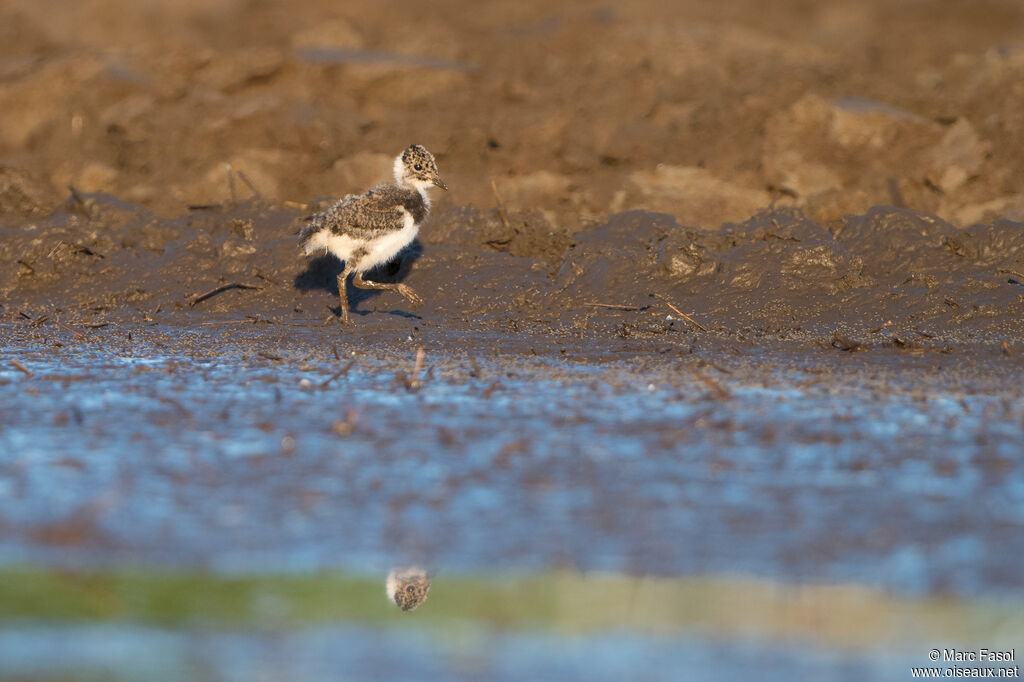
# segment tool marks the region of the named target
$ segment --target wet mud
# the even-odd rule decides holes
[[[645,575],[749,574],[782,581],[858,582],[900,591],[984,595],[1021,589],[1021,574],[1002,559],[1021,551],[1019,489],[1024,413],[1019,384],[1020,360],[996,350],[981,355],[885,349],[852,353],[834,348],[700,350],[670,333],[655,336],[657,345],[631,338],[606,341],[533,338],[534,346],[501,350],[504,334],[435,331],[399,316],[406,329],[386,341],[343,337],[336,328],[252,323],[181,330],[157,324],[89,330],[82,339],[55,325],[8,327],[1,379],[6,506],[0,517],[7,539],[0,547],[8,560],[107,565],[120,556],[147,563],[244,569],[341,566],[356,570],[414,563],[450,571],[522,570],[554,566]],[[980,495],[1000,502],[975,505]]]
[[[439,199],[418,249],[377,277],[408,280],[428,301],[417,311],[388,294],[358,292],[355,305],[438,324],[550,331],[618,327],[623,334],[659,328],[652,317],[606,306],[658,308],[650,295],[664,296],[708,330],[733,337],[827,339],[838,332],[854,345],[1008,342],[1020,333],[1022,208],[1019,110],[1021,8],[1009,2],[987,0],[968,9],[957,2],[825,4],[810,10],[796,2],[771,7],[740,0],[712,8],[693,2],[666,8],[642,2],[613,8],[578,1],[553,12],[541,3],[500,4],[468,16],[456,2],[407,7],[406,22],[381,8],[310,1],[295,8],[273,3],[84,8],[64,2],[58,15],[21,1],[7,7],[0,63],[0,320],[60,313],[86,324],[153,318],[187,325],[229,314],[320,322],[331,305],[338,264],[329,259],[307,263],[297,255],[293,239],[304,217],[333,199],[388,178],[393,156],[413,138],[434,150],[452,191]]]
[[[827,230],[796,210],[761,212],[744,222],[706,232],[682,226],[671,216],[640,211],[617,214],[570,237],[556,235],[540,215],[515,216],[507,231],[499,217],[468,209],[440,212],[424,230],[421,239],[397,261],[370,274],[381,281],[403,281],[424,294],[426,302],[417,308],[387,292],[351,293],[360,324],[387,329],[389,316],[415,319],[427,326],[450,328],[525,331],[533,334],[692,333],[771,344],[776,341],[829,341],[836,333],[860,346],[883,343],[937,347],[971,344],[1017,343],[1024,313],[1024,224],[1006,221],[960,229],[926,213],[880,206],[863,215],[848,216]],[[299,256],[295,234],[304,221],[301,211],[252,200],[234,206],[205,208],[175,219],[157,217],[144,208],[101,196],[79,195],[61,213],[29,224],[3,227],[0,257],[14,265],[2,274],[3,318],[10,322],[62,317],[81,325],[155,321],[181,325],[212,323],[229,316],[279,323],[326,324],[337,305],[339,262],[329,254],[309,260]],[[672,314],[671,325],[654,323]]]

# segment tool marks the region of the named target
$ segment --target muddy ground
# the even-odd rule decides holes
[[[976,2],[778,3],[677,3],[668,9],[640,2],[624,6],[500,4],[466,13],[460,3],[396,6],[235,2],[159,5],[7,4],[0,60],[0,259],[0,314],[9,321],[60,315],[87,324],[152,318],[190,324],[230,315],[323,321],[336,290],[330,258],[308,264],[297,255],[293,239],[305,216],[331,199],[387,178],[393,155],[414,139],[434,150],[450,187],[405,266],[377,276],[405,278],[428,302],[415,311],[389,295],[357,296],[362,313],[381,307],[440,325],[622,334],[657,332],[662,323],[643,311],[623,315],[592,304],[669,309],[652,295],[666,297],[713,333],[739,338],[827,340],[837,331],[854,344],[1012,342],[1020,333],[1024,207],[1020,78],[1024,55],[1016,42],[1024,11],[1013,1]],[[240,286],[190,307],[204,293],[231,284]]]
[[[435,151],[452,191],[444,205],[493,209],[492,177],[510,210],[541,211],[556,230],[571,232],[630,207],[670,212],[683,224],[713,230],[725,221],[742,221],[772,201],[800,206],[818,224],[890,203],[933,213],[961,227],[1002,217],[1022,219],[1021,101],[1020,5],[1012,0],[864,2],[659,2],[597,3],[498,2],[468,11],[462,2],[339,3],[311,0],[300,3],[241,1],[150,3],[36,3],[16,0],[5,3],[0,58],[0,158],[6,168],[31,174],[24,184],[5,175],[4,210],[47,212],[66,196],[69,183],[84,192],[104,191],[167,216],[180,216],[186,205],[226,200],[231,194],[225,164],[244,172],[266,198],[304,203],[360,190],[388,174],[391,158],[413,139]]]
[[[11,0],[0,7],[0,555],[0,651],[54,650],[0,670],[0,679],[140,678],[128,653],[92,668],[94,639],[141,643],[190,671],[197,621],[170,621],[113,588],[87,598],[113,626],[55,618],[35,580],[69,571],[165,570],[258,573],[384,575],[393,564],[421,562],[454,581],[559,571],[679,581],[745,575],[776,585],[850,584],[879,591],[876,618],[904,619],[887,599],[948,599],[968,630],[938,629],[898,655],[914,664],[944,636],[987,646],[1020,639],[1020,621],[962,616],[1021,596],[1024,421],[1024,155],[1024,7],[1014,0],[632,2],[370,3],[225,1],[44,3]],[[823,641],[814,632],[833,607],[829,596],[800,616],[799,636],[779,625],[788,615],[755,618],[724,596],[693,619],[646,605],[633,610],[626,632],[573,640],[590,653],[559,663],[564,639],[502,633],[502,603],[475,611],[492,639],[476,649],[441,627],[429,642],[464,653],[436,660],[423,641],[397,637],[413,653],[407,668],[323,644],[337,636],[287,628],[311,654],[297,657],[288,679],[322,679],[335,655],[363,662],[378,680],[430,669],[440,678],[679,679],[670,651],[688,650],[699,663],[689,678],[721,679],[721,649],[739,653],[732,672],[746,676],[774,651],[778,678],[905,679],[849,634]],[[388,179],[394,154],[414,141],[434,151],[447,186],[413,248],[370,278],[409,283],[425,300],[417,307],[390,293],[352,292],[354,327],[338,327],[337,260],[299,256],[296,235],[306,217],[338,197]],[[192,679],[250,679],[248,655],[217,653]],[[242,632],[217,652],[255,648],[260,616],[229,621]],[[395,641],[395,633],[347,620],[347,636],[376,647]],[[168,631],[133,633],[123,622],[158,623]],[[669,638],[640,624],[674,622]],[[726,611],[738,620],[734,629],[716,629]],[[874,621],[839,609],[844,624]],[[410,617],[430,618],[430,599]]]

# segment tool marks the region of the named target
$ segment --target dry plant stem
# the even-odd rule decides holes
[[[411,375],[406,378],[405,382],[407,389],[414,391],[419,389],[421,385],[419,378],[419,376],[422,370],[425,356],[425,350],[421,347],[418,349]]]
[[[226,166],[226,170],[229,188],[230,199],[232,206],[237,202],[234,175],[234,171],[232,166],[229,162]]]
[[[500,217],[506,230],[511,230],[510,222],[501,196],[496,185],[496,182],[492,177],[491,182],[491,187],[495,197]]]
[[[31,370],[18,362],[17,360],[13,359],[9,363],[14,366],[14,369],[25,374],[25,376],[29,377],[33,377],[37,374]]]
[[[594,303],[587,303],[584,305],[591,307],[597,307],[628,311],[641,311],[646,310],[648,306],[635,306],[616,304]]]
[[[319,387],[324,390],[330,383],[339,378],[346,375],[355,362],[354,360],[350,360],[345,366],[330,377],[323,381]]]
[[[245,183],[252,193],[253,197],[258,200],[262,200],[262,196],[259,191],[246,175],[243,171],[235,171],[241,180]]]
[[[413,372],[414,376],[418,376],[422,369],[425,356],[425,352],[423,348],[419,346],[417,353],[414,365]]]
[[[695,369],[693,373],[696,379],[702,383],[710,389],[719,400],[726,400],[731,397],[729,392],[718,383],[702,374]]]
[[[667,299],[659,294],[655,294],[655,296],[663,301],[670,308],[684,319],[698,328],[703,331],[708,331],[706,328],[696,321],[690,316],[681,311]]]
[[[73,334],[76,339],[83,340],[88,337],[83,333],[63,323],[58,320],[54,320],[54,323],[63,329]]]
[[[71,193],[74,200],[88,219],[92,220],[92,210],[84,198],[76,188],[70,185],[67,187]]]
[[[257,290],[261,287],[235,282],[222,285],[202,294],[192,296],[193,300],[189,304],[192,308],[199,303],[204,301],[228,290],[235,289]]]

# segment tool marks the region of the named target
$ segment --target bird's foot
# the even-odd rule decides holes
[[[411,304],[419,305],[423,303],[423,299],[410,287],[404,284],[399,284],[397,288],[397,292],[407,299]]]

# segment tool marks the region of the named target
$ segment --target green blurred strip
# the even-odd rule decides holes
[[[816,642],[842,648],[861,649],[915,644],[993,647],[1024,640],[1024,613],[1019,602],[972,602],[945,598],[907,599],[857,585],[782,585],[765,581],[723,577],[651,578],[554,572],[526,578],[486,579],[455,575],[435,577],[428,600],[414,612],[405,615],[385,599],[383,579],[342,573],[227,576],[213,573],[122,570],[111,572],[59,572],[26,568],[0,569],[0,628],[23,622],[124,621],[168,627],[289,629],[345,622],[365,624],[398,622],[414,627],[468,623],[496,628],[524,630],[549,629],[568,634],[620,629],[659,635],[693,634],[728,637],[745,636]]]

